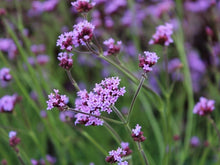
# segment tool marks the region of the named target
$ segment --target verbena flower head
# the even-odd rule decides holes
[[[0,80],[5,81],[10,81],[12,78],[11,74],[10,73],[9,74],[10,70],[9,68],[2,68],[0,71]]]
[[[122,42],[121,41],[117,41],[116,45],[115,42],[115,40],[111,38],[109,39],[104,41],[103,44],[107,46],[108,48],[108,50],[104,52],[104,54],[105,56],[110,55],[114,55],[120,52]]]
[[[68,122],[73,120],[75,113],[72,111],[61,111],[59,117],[62,122]]]
[[[173,33],[173,25],[169,23],[164,24],[166,25],[161,25],[156,28],[156,32],[152,37],[152,38],[149,42],[149,44],[158,44],[166,46],[169,46],[171,42],[172,44],[173,42],[173,38],[172,40],[171,36]]]
[[[146,137],[143,136],[143,132],[141,131],[141,127],[138,123],[135,128],[136,129],[132,129],[132,136],[133,140],[138,142],[142,142],[146,140]]]
[[[100,116],[102,111],[104,111],[108,113],[112,112],[111,108],[115,103],[118,100],[119,96],[123,96],[125,92],[125,87],[119,88],[120,80],[118,77],[112,77],[108,78],[105,78],[107,79],[101,81],[101,83],[95,85],[95,87],[92,92],[88,93],[86,90],[82,90],[77,93],[78,97],[75,102],[75,106],[76,110],[82,111],[82,112],[95,115]],[[94,125],[102,125],[104,121],[96,117],[78,113],[74,116],[77,118],[75,124],[85,124],[85,126]]]
[[[71,5],[74,6],[77,11],[77,12],[81,13],[82,12],[89,12],[95,5],[95,3],[94,2],[90,2],[90,0],[77,0],[76,2],[72,2]]]
[[[75,29],[73,29],[73,33],[74,43],[75,47],[78,47],[80,45],[86,45],[86,42],[90,42],[93,36],[93,32],[95,28],[95,26],[87,21],[88,20],[83,20],[85,21],[80,22],[72,27]]]
[[[46,163],[44,159],[37,160],[35,159],[31,159],[31,164],[34,165],[46,165]]]
[[[17,52],[17,48],[13,40],[9,38],[0,38],[0,50],[4,52],[7,52],[10,59],[14,59],[16,56]]]
[[[18,98],[19,97],[15,94],[11,96],[10,95],[6,95],[1,98],[0,99],[0,112],[12,112],[16,103],[16,102]]]
[[[9,134],[9,143],[11,147],[14,147],[20,143],[20,138],[17,137],[17,132],[13,131],[10,131]]]
[[[152,66],[157,63],[157,62],[159,58],[156,54],[155,52],[144,51],[144,55],[139,55],[139,67],[141,67],[146,73],[152,71]]]
[[[129,147],[129,143],[127,142],[121,142],[121,148],[125,151],[126,151],[125,155],[122,156],[127,156],[133,153],[132,152],[132,151]]]
[[[56,107],[60,108],[61,111],[63,107],[65,107],[69,100],[69,98],[65,95],[61,95],[59,94],[59,90],[55,89],[54,88],[54,93],[52,93],[49,95],[48,96],[49,100],[47,102],[47,106],[48,104],[47,110],[51,110],[52,108]]]
[[[60,46],[60,49],[68,51],[71,51],[72,49],[73,44],[74,46],[74,37],[73,39],[74,34],[71,30],[70,32],[65,32],[65,33],[60,35],[57,41],[57,44],[55,45]]]
[[[193,113],[195,114],[199,114],[197,115],[203,116],[209,114],[214,110],[215,106],[214,107],[215,101],[213,100],[208,100],[208,99],[204,97],[200,97],[200,99],[198,103],[194,106]]]
[[[118,164],[119,165],[119,164],[123,165],[123,163],[127,164],[125,162],[127,161],[123,161],[122,156],[126,154],[126,151],[125,151],[121,148],[119,146],[117,150],[113,150],[109,152],[109,156],[107,156],[105,160],[107,161],[105,162],[112,163],[110,164],[115,163],[117,162]]]
[[[198,12],[203,12],[207,10],[211,7],[216,4],[216,1],[214,0],[208,0],[210,1],[202,0],[199,0],[195,1],[186,1],[184,4],[184,8],[188,11],[197,13]]]
[[[65,69],[68,70],[72,67],[73,63],[73,59],[72,58],[73,54],[72,53],[62,52],[58,54],[58,60],[60,61],[59,66],[60,66]]]
[[[51,165],[55,164],[57,160],[56,157],[54,157],[50,155],[46,155],[46,159]]]
[[[50,57],[49,56],[44,54],[39,54],[41,55],[37,55],[36,60],[39,65],[44,65],[48,63],[50,59]]]

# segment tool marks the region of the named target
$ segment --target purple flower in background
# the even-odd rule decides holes
[[[59,117],[62,122],[66,122],[71,121],[74,117],[75,113],[72,111],[61,111]]]
[[[121,8],[123,8],[127,6],[127,1],[125,0],[111,0],[113,1],[108,1],[110,2],[106,3],[105,9],[105,13],[108,15],[110,15],[116,12]]]
[[[109,39],[104,41],[103,44],[107,46],[108,48],[108,50],[104,52],[104,54],[105,56],[110,55],[114,55],[120,52],[122,42],[121,41],[117,41],[116,45],[115,42],[115,40],[111,38]]]
[[[11,80],[12,78],[11,74],[10,73],[9,74],[10,70],[9,68],[2,68],[0,71],[0,80],[7,82]]]
[[[72,58],[73,54],[72,53],[62,52],[58,54],[58,60],[60,61],[59,66],[60,66],[65,69],[68,70],[72,67],[73,63],[73,59]]]
[[[114,26],[114,22],[112,18],[113,17],[107,16],[106,16],[104,20],[106,28],[107,27],[108,28],[112,28]]]
[[[142,142],[146,140],[146,137],[143,136],[143,132],[141,130],[141,125],[140,127],[138,123],[135,128],[136,129],[132,129],[132,136],[133,140],[138,142]]]
[[[79,11],[79,13],[82,12],[89,12],[95,5],[95,3],[94,2],[90,2],[90,0],[77,0],[76,2],[72,2],[71,5],[74,6],[78,13]]]
[[[179,58],[173,58],[175,59],[171,59],[168,64],[168,71],[171,75],[173,80],[183,80],[183,75],[180,73],[176,71],[179,71],[183,66],[183,65],[180,60]]]
[[[214,103],[215,105],[215,101],[213,100],[208,100],[208,99],[204,97],[200,97],[200,99],[198,103],[194,106],[193,113],[195,114],[199,114],[197,115],[203,116],[211,113],[215,108]]]
[[[0,38],[0,51],[2,51],[8,53],[9,59],[14,59],[17,53],[17,48],[13,40],[9,38]]]
[[[32,45],[31,47],[31,51],[36,54],[40,54],[45,52],[45,45],[43,44],[39,44],[41,45]]]
[[[150,46],[152,44],[158,44],[168,46],[171,44],[169,43],[173,43],[173,38],[172,40],[171,36],[173,33],[173,25],[169,23],[164,24],[166,25],[161,25],[156,28],[156,32],[152,37],[152,38],[149,42]]]
[[[93,36],[93,32],[95,28],[95,26],[87,21],[88,20],[83,20],[85,21],[80,22],[72,27],[74,28],[73,32],[73,36],[74,42],[75,47],[78,47],[80,45],[86,45],[86,42],[90,42],[90,40],[91,40]]]
[[[8,165],[8,163],[6,159],[2,159],[4,160],[1,160],[0,164],[1,162],[1,165]],[[1,12],[0,14],[1,16]]]
[[[157,61],[159,58],[156,54],[155,52],[144,51],[144,56],[140,55],[139,56],[139,67],[141,67],[144,71],[144,72],[148,73],[146,72],[152,71],[152,68],[151,67],[157,63]]]
[[[16,103],[16,102],[18,98],[19,97],[15,94],[11,96],[10,95],[6,95],[1,98],[0,99],[0,112],[12,112]]]
[[[69,99],[66,95],[62,95],[58,94],[59,92],[59,90],[55,89],[54,90],[55,93],[50,93],[52,94],[48,95],[49,100],[47,102],[47,106],[48,104],[47,110],[50,110],[55,107],[62,108],[60,109],[61,111],[63,107],[65,107],[69,100]]]
[[[46,159],[51,165],[55,164],[57,160],[55,159],[57,158],[50,155],[46,155]]]
[[[57,41],[57,42],[56,46],[60,46],[60,49],[70,51],[72,50],[72,47],[74,43],[74,41],[73,37],[74,33],[71,31],[69,32],[65,32],[65,33],[60,35]]]
[[[45,160],[41,159],[40,160],[32,159],[31,160],[31,164],[34,165],[46,165]]]
[[[210,1],[204,0],[198,0],[196,1],[186,1],[184,4],[184,6],[187,11],[196,12],[202,12],[207,10],[212,6],[216,4],[216,1],[214,0],[208,0]]]
[[[45,110],[41,110],[40,112],[40,116],[43,118],[46,118],[47,116],[47,114]]]
[[[42,55],[38,55],[36,58],[37,63],[40,65],[44,65],[48,63],[50,59],[48,55],[46,55],[40,54]]]
[[[198,147],[200,145],[200,141],[198,137],[197,136],[193,136],[190,141],[190,145],[193,147]]]

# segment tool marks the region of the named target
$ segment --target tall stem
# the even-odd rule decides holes
[[[146,77],[146,73],[144,73],[141,78],[140,83],[139,83],[137,91],[135,93],[130,106],[127,119],[126,122],[127,124],[130,120],[131,115],[134,105],[134,104],[139,93],[141,88],[143,85],[144,81]]]
[[[119,145],[120,145],[120,144],[122,141],[120,137],[116,131],[115,131],[105,120],[104,125],[107,129],[112,135],[115,139]]]
[[[143,158],[144,158],[145,164],[148,165],[149,164],[145,153],[143,150],[142,146],[140,142],[136,142],[138,143],[138,148],[141,153]]]
[[[125,124],[123,122],[119,121],[109,118],[103,116],[99,116],[84,112],[71,108],[67,107],[66,111],[67,110],[68,110],[78,113],[85,114],[86,115],[95,117],[100,118],[104,120],[106,120],[113,123],[118,124]]]
[[[126,121],[124,117],[120,111],[114,106],[112,106],[112,109],[117,115],[124,124]]]
[[[219,140],[219,145],[220,143],[220,130],[218,129],[216,124],[212,118],[211,115],[208,115],[207,117],[210,123],[211,123],[215,130],[218,136]]]
[[[23,160],[19,154],[18,152],[17,156],[19,160],[19,161],[22,165],[26,165],[25,164]]]
[[[163,49],[164,59],[164,64],[166,75],[166,88],[169,89],[168,86],[169,88],[169,79],[168,66],[168,61],[167,48],[165,45]]]
[[[66,70],[68,76],[73,86],[74,86],[77,91],[80,91],[80,89],[78,85],[72,76],[70,70]]]

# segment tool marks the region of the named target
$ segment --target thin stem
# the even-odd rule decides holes
[[[100,118],[104,120],[106,120],[113,123],[118,124],[125,124],[123,122],[119,121],[109,118],[103,116],[99,116],[92,114],[84,112],[71,108],[67,107],[66,111],[67,110],[69,110],[74,112],[83,114],[95,117]]]
[[[146,74],[144,73],[141,78],[137,91],[135,93],[130,106],[127,119],[126,122],[127,123],[129,123],[131,115],[134,105],[134,104],[139,93],[141,88],[143,85],[144,81],[146,77]]]
[[[166,75],[166,87],[168,90],[169,84],[169,79],[168,66],[168,61],[167,48],[165,45],[163,49],[164,59],[164,64]]]
[[[145,164],[148,165],[149,164],[145,153],[143,150],[142,146],[140,142],[138,142],[138,148],[141,153],[143,158],[144,158]]]
[[[112,109],[117,115],[123,123],[126,123],[126,121],[124,117],[120,111],[114,106],[111,107]]]
[[[105,120],[104,125],[106,128],[112,135],[115,139],[119,145],[120,145],[120,144],[122,141],[120,137],[116,131],[115,131]]]
[[[80,91],[80,89],[78,85],[72,76],[70,70],[66,70],[68,76],[73,86],[74,86],[77,91]]]
[[[98,56],[99,56],[99,53],[94,50],[89,44],[90,43],[86,42],[87,49],[90,51],[92,52],[90,53],[93,53]]]
[[[19,160],[22,165],[26,165],[25,164],[23,160],[19,154],[18,152],[17,156]]]
[[[219,144],[220,142],[220,133],[219,129],[218,129],[216,124],[212,118],[211,115],[208,115],[207,117],[210,123],[211,123],[215,130],[217,134],[219,139]]]

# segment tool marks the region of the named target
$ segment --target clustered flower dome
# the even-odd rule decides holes
[[[143,136],[143,132],[141,131],[141,127],[138,123],[135,128],[136,129],[132,129],[132,136],[133,140],[138,142],[142,142],[146,140],[146,137]]]
[[[110,106],[113,106],[120,96],[123,96],[125,92],[125,87],[119,88],[120,80],[118,77],[111,77],[110,78],[106,78],[106,79],[101,81],[101,83],[95,85],[95,87],[92,92],[87,92],[86,90],[82,90],[77,93],[79,98],[76,99],[75,104],[75,109],[83,112],[86,113],[98,116],[100,116],[103,111],[108,113],[109,115],[112,111]],[[94,125],[102,125],[104,121],[94,116],[91,116],[84,114],[79,113],[75,115],[76,119],[75,124],[85,124],[85,126]]]
[[[126,151],[119,147],[118,148],[117,150],[113,150],[109,152],[109,156],[107,156],[105,160],[107,160],[105,161],[112,164],[113,163],[118,163],[118,165],[128,165],[128,162],[127,161],[123,161],[123,155],[126,155]]]
[[[194,106],[193,113],[195,114],[199,114],[197,115],[203,116],[211,113],[215,108],[214,103],[215,105],[215,101],[213,100],[208,100],[208,99],[204,97],[200,97],[200,99],[198,103]]]
[[[6,95],[1,98],[0,99],[0,112],[12,112],[14,108],[17,101],[18,101],[18,97],[17,94],[15,94],[11,96],[10,95]]]
[[[72,53],[62,52],[58,54],[58,60],[60,61],[59,66],[60,66],[65,69],[67,70],[71,69],[71,68],[73,64],[73,59],[72,58],[73,54]]]
[[[77,0],[76,2],[72,2],[71,4],[77,11],[77,12],[81,13],[82,12],[89,12],[95,5],[95,3],[94,2],[90,2],[90,0]]]
[[[144,51],[144,55],[141,55],[140,53],[139,58],[139,67],[141,67],[146,73],[152,71],[152,66],[156,64],[159,58],[155,52]]]
[[[120,52],[122,42],[121,41],[117,41],[115,45],[115,40],[111,38],[109,39],[104,41],[103,44],[107,46],[108,49],[104,53],[105,56],[114,55]]]
[[[59,90],[55,89],[54,88],[54,93],[52,93],[49,95],[48,96],[49,100],[47,102],[47,106],[48,104],[47,110],[50,110],[54,108],[55,107],[61,108],[60,109],[61,111],[63,107],[65,107],[69,100],[69,98],[65,95],[61,95],[59,94]]]

